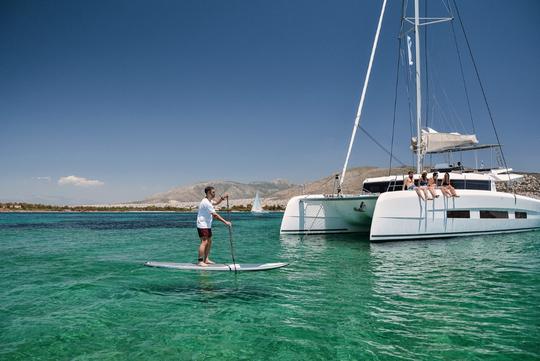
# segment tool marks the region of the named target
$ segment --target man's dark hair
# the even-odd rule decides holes
[[[206,194],[207,194],[214,189],[216,189],[212,186],[207,186],[208,187],[205,187],[204,191],[206,196]]]

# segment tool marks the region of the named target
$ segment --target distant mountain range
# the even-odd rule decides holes
[[[202,182],[186,186],[177,187],[165,192],[156,194],[136,203],[156,204],[165,203],[172,201],[183,202],[199,202],[204,196],[204,191],[205,187],[210,185],[214,187],[218,196],[224,193],[228,193],[231,200],[246,199],[251,199],[255,197],[257,190],[262,198],[267,197],[296,186],[285,180],[276,180],[268,182],[256,182],[244,183],[232,181],[218,180]]]
[[[263,206],[270,205],[280,205],[284,206],[291,197],[303,194],[327,194],[335,192],[335,173],[318,180],[301,185],[289,183],[288,181],[280,179],[268,182],[255,182],[245,183],[221,180],[207,181],[185,186],[177,187],[165,192],[156,194],[140,201],[132,202],[136,204],[145,204],[183,206],[196,206],[204,196],[204,188],[209,185],[215,186],[217,194],[229,193],[231,205],[243,205],[250,204],[258,191],[262,200]],[[373,167],[360,167],[348,170],[343,187],[343,193],[360,193],[362,189],[362,183],[366,178],[383,176],[388,175],[388,169]],[[393,168],[392,174],[402,174],[410,168]]]
[[[245,183],[221,180],[207,181],[185,186],[177,187],[163,193],[159,193],[140,201],[132,202],[133,205],[177,206],[182,207],[196,207],[204,195],[204,188],[209,185],[215,186],[218,195],[225,193],[230,195],[230,205],[250,205],[258,191],[262,200],[263,206],[270,206],[274,205],[285,206],[288,200],[294,196],[305,194],[331,194],[336,191],[337,181],[334,177],[338,172],[318,180],[301,185],[289,183],[288,181],[280,179],[268,182],[264,181]],[[344,194],[361,194],[363,181],[367,178],[385,176],[389,175],[388,168],[366,167],[348,169],[342,189]],[[540,198],[540,175],[536,173],[517,172],[526,175],[524,179],[516,185],[516,193]],[[392,168],[391,174],[403,175],[413,168],[410,167]],[[507,191],[505,184],[501,183],[497,185],[500,190]]]

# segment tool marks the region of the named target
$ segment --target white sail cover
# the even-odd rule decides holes
[[[465,135],[456,132],[448,133],[441,133],[429,128],[421,130],[421,154],[442,152],[444,151],[470,147],[479,143],[475,134]],[[415,152],[417,152],[417,138],[412,136],[411,145],[411,149]]]

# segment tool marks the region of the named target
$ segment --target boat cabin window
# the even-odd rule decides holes
[[[364,183],[363,187],[365,192],[374,193],[383,193],[389,191],[398,191],[402,190],[403,184],[403,180],[398,180],[396,181],[390,181],[374,182]],[[489,180],[469,180],[457,179],[459,180],[452,179],[451,183],[455,189],[483,190],[491,191],[491,184]],[[438,186],[441,186],[442,182],[442,179],[438,181]],[[415,185],[419,181],[415,178]]]
[[[372,193],[383,193],[389,191],[398,191],[402,190],[403,184],[403,180],[396,180],[398,181],[384,182],[376,182],[364,183],[363,187],[365,191]]]
[[[527,217],[527,212],[522,212],[516,211],[515,214],[515,218],[518,219],[526,219]]]
[[[459,179],[457,180],[451,179],[451,183],[454,188],[457,189],[481,190],[491,190],[491,185],[489,180],[467,180]]]
[[[468,210],[448,210],[447,213],[447,218],[470,218],[470,211]]]
[[[509,218],[508,216],[508,212],[506,211],[502,211],[484,210],[480,210],[480,218]]]

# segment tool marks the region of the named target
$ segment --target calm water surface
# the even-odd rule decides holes
[[[0,214],[0,359],[11,360],[45,359],[100,360],[104,359],[241,360],[540,360],[540,232],[443,240],[396,242],[371,244],[365,236],[279,236],[280,213],[257,217],[247,214],[233,214],[236,260],[242,263],[291,262],[288,268],[256,273],[192,272],[147,268],[142,265],[146,260],[186,262],[196,261],[198,240],[194,226],[195,215],[187,213],[143,213],[69,214]],[[229,233],[221,224],[214,229],[213,259],[230,263]]]

